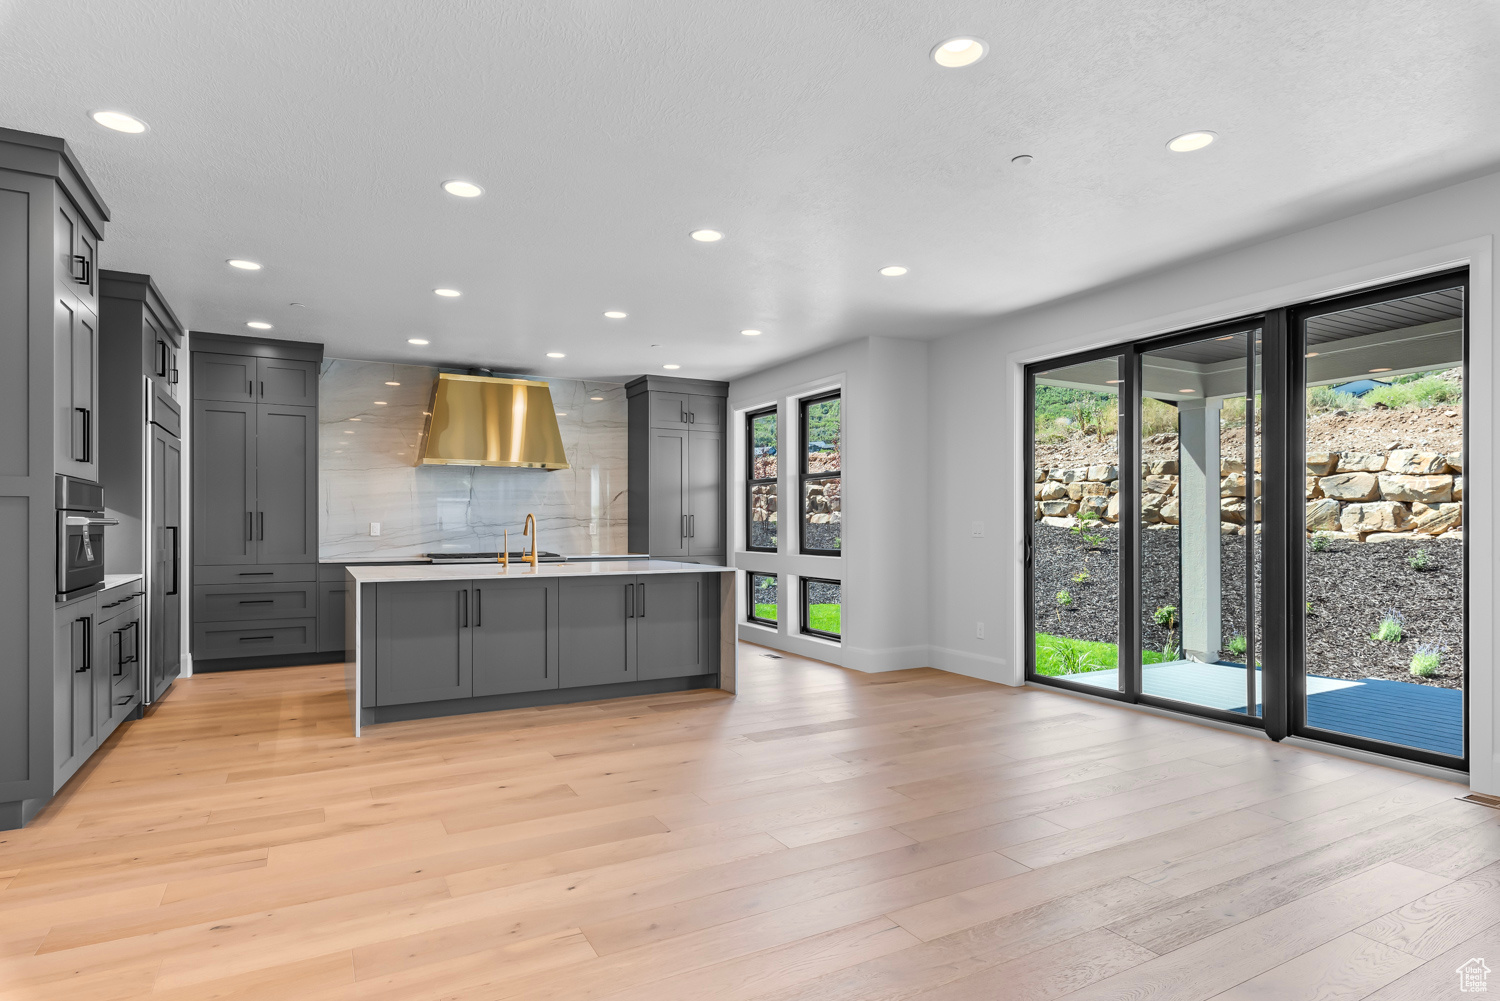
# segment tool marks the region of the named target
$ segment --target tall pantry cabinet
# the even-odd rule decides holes
[[[7,655],[0,659],[0,828],[18,827],[30,819],[55,792],[54,634],[57,622],[97,616],[93,595],[63,606],[56,602],[56,548],[55,473],[98,481],[98,251],[109,212],[67,144],[61,139],[0,128],[0,425],[6,432],[0,436],[0,632]],[[70,713],[74,670],[66,679]],[[63,657],[71,655],[71,633],[61,649]]]

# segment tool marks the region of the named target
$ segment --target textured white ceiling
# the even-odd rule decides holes
[[[113,210],[103,265],[152,274],[190,327],[239,334],[251,318],[276,324],[270,335],[322,341],[333,356],[473,365],[567,377],[617,377],[681,363],[680,376],[726,378],[845,339],[872,334],[929,337],[972,327],[992,316],[1469,173],[1500,160],[1497,4],[1483,0],[1097,0],[1090,2],[726,0],[404,0],[111,0],[107,3],[0,0],[0,125],[67,137]],[[939,70],[926,56],[933,43],[962,32],[986,38],[990,57],[967,70]],[[95,108],[125,109],[152,125],[142,137],[106,132],[85,117]],[[1191,129],[1214,129],[1222,141],[1196,154],[1168,153],[1165,140]],[[449,177],[471,178],[488,189],[483,199],[457,200],[438,188]],[[703,226],[727,232],[721,244],[696,244],[686,234]],[[259,274],[225,268],[231,256],[263,261]],[[876,269],[895,262],[912,269],[904,279],[881,279]],[[431,295],[439,285],[465,291],[457,301]]]

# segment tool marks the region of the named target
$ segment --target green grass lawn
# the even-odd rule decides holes
[[[1079,640],[1042,633],[1036,633],[1036,673],[1046,677],[1113,669],[1118,666],[1118,649],[1116,644]],[[1159,652],[1147,650],[1143,654],[1144,663],[1160,663],[1164,659]]]
[[[809,611],[809,627],[815,630],[841,636],[841,604],[811,604]],[[754,613],[757,619],[773,622],[777,620],[777,605],[769,603],[756,603]]]

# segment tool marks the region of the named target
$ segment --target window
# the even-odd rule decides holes
[[[778,418],[776,408],[772,407],[747,414],[747,484],[745,537],[747,550],[774,553],[778,547],[777,517],[778,499]]]
[[[801,581],[802,630],[806,634],[837,640],[841,639],[841,581],[803,577]]]
[[[841,550],[841,393],[834,393],[803,399],[800,403],[800,422],[802,456],[800,469],[801,521],[801,553],[815,555],[839,555]]]
[[[748,621],[775,627],[778,621],[778,607],[779,583],[777,574],[752,572],[747,575],[749,579],[747,617]]]

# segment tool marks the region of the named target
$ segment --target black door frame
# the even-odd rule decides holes
[[[1034,472],[1024,478],[1023,605],[1026,627],[1025,680],[1080,693],[1159,708],[1265,731],[1273,741],[1295,736],[1462,771],[1469,769],[1469,641],[1465,634],[1463,674],[1464,758],[1310,727],[1306,722],[1305,622],[1297,613],[1305,603],[1305,563],[1293,540],[1305,540],[1305,363],[1301,322],[1314,316],[1461,285],[1465,288],[1463,339],[1465,404],[1464,451],[1468,435],[1468,267],[1264,311],[1231,320],[1030,363],[1023,368],[1023,423],[1027,470],[1035,470],[1034,392],[1038,373],[1106,358],[1119,358],[1121,380],[1117,437],[1120,509],[1118,525],[1118,692],[1035,673],[1034,530]],[[1145,694],[1140,691],[1141,597],[1139,588],[1141,448],[1138,430],[1143,353],[1254,326],[1263,331],[1260,356],[1262,517],[1261,550],[1261,714],[1230,712]],[[1254,521],[1246,534],[1247,710],[1253,705],[1255,630]],[[1247,474],[1253,477],[1255,350],[1247,345]],[[1469,550],[1464,536],[1464,621],[1467,628]],[[1467,494],[1462,501],[1465,527],[1470,515]]]

